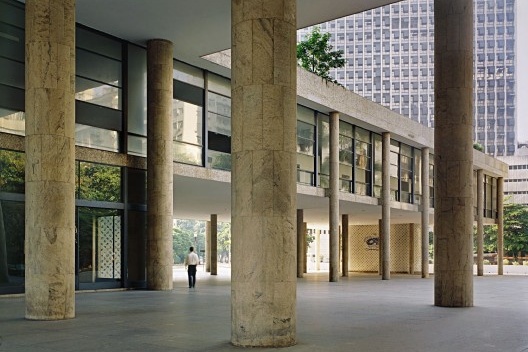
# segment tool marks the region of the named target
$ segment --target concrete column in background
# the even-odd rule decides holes
[[[308,254],[307,256],[308,248],[308,243],[306,238],[307,234],[307,223],[305,222],[303,222],[303,235],[304,233],[303,240],[303,248],[304,246],[303,255],[303,273],[307,273],[308,259]]]
[[[280,347],[294,345],[296,341],[296,170],[297,163],[296,142],[296,0],[232,0],[231,4],[232,22],[232,139],[232,170],[231,174],[232,210],[232,246],[231,341],[235,346]]]
[[[382,206],[382,238],[380,239],[382,262],[382,280],[390,280],[390,203],[390,132],[382,132],[382,196],[381,200]]]
[[[297,278],[303,278],[304,268],[304,256],[303,252],[305,248],[305,236],[303,232],[303,209],[297,209]]]
[[[414,240],[414,224],[410,223],[409,226],[409,266],[408,273],[411,275],[415,274],[414,273],[414,269],[415,263],[414,258],[415,250],[414,252],[415,245]]]
[[[320,258],[321,254],[320,249],[320,242],[321,230],[317,230],[316,233],[315,243],[316,247],[316,270],[319,271],[320,269]]]
[[[435,117],[434,140],[435,166],[435,230],[434,259],[435,305],[446,307],[473,307],[473,144],[473,0],[434,0],[435,88]]]
[[[147,288],[154,290],[173,290],[173,242],[172,238],[173,218],[173,129],[172,112],[173,90],[173,44],[169,41],[161,39],[155,39],[147,41],[147,185]]]
[[[342,276],[348,277],[349,265],[349,214],[342,214]]]
[[[217,275],[218,271],[218,249],[217,251],[218,243],[218,233],[217,214],[210,214],[211,239],[210,243],[211,249],[210,255],[211,267],[211,275]]]
[[[205,254],[205,268],[206,272],[211,272],[211,223],[210,221],[206,221],[206,230],[205,247],[206,245]]]
[[[339,113],[335,112],[330,112],[330,134],[330,153],[329,198],[329,258],[329,282],[339,282],[339,234],[338,230],[339,226]]]
[[[75,317],[75,129],[75,0],[67,0],[50,2],[27,0],[25,10],[25,104],[26,118],[25,155],[26,159],[25,180],[25,318],[33,320],[61,320]]]
[[[422,159],[422,170],[421,168],[422,183],[421,222],[421,274],[422,278],[429,278],[429,213],[430,201],[429,166],[430,162],[429,157],[429,148],[425,147],[421,150]]]
[[[498,230],[497,235],[497,253],[498,275],[503,275],[503,270],[504,262],[503,264],[504,256],[504,222],[503,224],[504,216],[504,177],[499,177],[497,181],[497,206],[498,210],[497,221]]]
[[[477,212],[476,216],[477,226],[477,276],[483,276],[484,272],[484,265],[483,261],[484,257],[484,207],[484,174],[482,168],[477,171],[477,192],[476,196],[477,200]]]

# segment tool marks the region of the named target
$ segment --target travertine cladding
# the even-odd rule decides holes
[[[476,236],[477,236],[477,276],[483,276],[484,274],[483,260],[484,250],[484,242],[483,238],[484,234],[484,225],[483,221],[484,215],[484,174],[482,168],[477,171],[477,194],[475,195],[477,199],[477,208],[476,212],[477,230]]]
[[[430,200],[429,168],[430,162],[430,153],[429,148],[425,147],[421,151],[422,163],[420,173],[421,171],[421,192],[422,196],[421,207],[421,256],[421,274],[422,278],[429,278],[429,258],[428,254],[429,246],[429,222]]]
[[[205,244],[206,248],[205,253],[205,271],[210,273],[211,271],[211,262],[212,258],[211,253],[211,223],[210,221],[206,221],[206,229]]]
[[[75,275],[74,271],[75,207],[75,112],[74,108],[75,80],[75,6],[73,0],[52,1],[26,1],[26,74],[25,78],[26,92],[25,106],[26,116],[26,175],[25,194],[26,198],[25,241],[25,280],[26,318],[38,320],[57,320],[75,317]]]
[[[498,265],[498,275],[503,275],[504,237],[504,222],[503,224],[504,216],[504,177],[499,177],[497,181],[497,207],[498,211],[497,222],[497,251],[498,255],[497,259]]]
[[[247,346],[288,346],[296,343],[296,101],[296,0],[232,0],[232,11],[232,222],[232,318],[231,341],[234,345]]]
[[[329,266],[329,282],[339,282],[339,265],[340,261],[339,254],[340,250],[339,241],[339,170],[339,113],[335,112],[331,112],[329,118],[330,131],[329,132],[329,142],[330,148],[329,152],[330,156],[329,185]]]
[[[173,286],[172,272],[173,258],[172,236],[173,216],[173,138],[172,115],[173,83],[173,45],[170,41],[156,39],[147,41],[147,132],[148,136],[147,145],[147,274],[147,288],[155,290],[171,290]]]
[[[390,279],[390,273],[391,269],[390,264],[390,213],[391,215],[390,206],[390,138],[391,136],[389,132],[384,132],[382,135],[382,195],[381,199],[382,211],[382,218],[381,253],[382,275],[382,279],[386,280]]]
[[[473,146],[472,137],[473,125],[472,96],[473,76],[473,0],[434,0],[435,46],[435,149],[435,244],[434,267],[435,289],[435,305],[450,307],[467,307],[473,305],[473,186]]]
[[[210,219],[210,246],[211,252],[210,253],[211,262],[210,267],[211,275],[217,275],[218,271],[217,268],[218,266],[217,261],[218,263],[217,238],[217,232],[218,234],[217,227],[218,229],[217,222],[217,214],[211,214]]]

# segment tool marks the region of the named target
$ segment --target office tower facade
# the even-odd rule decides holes
[[[331,33],[331,43],[336,50],[343,50],[346,61],[345,67],[333,70],[331,74],[336,80],[349,89],[429,127],[434,127],[434,0],[406,0],[365,12],[320,24],[321,31]],[[486,153],[497,156],[513,155],[516,149],[515,68],[515,0],[474,0],[474,127],[474,141],[482,145]],[[298,41],[304,38],[312,31],[310,27],[298,31]]]

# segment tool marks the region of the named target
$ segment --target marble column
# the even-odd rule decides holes
[[[378,268],[378,274],[382,276],[383,270],[383,240],[382,242],[383,236],[383,223],[382,219],[378,219],[378,257],[379,261]]]
[[[429,148],[425,147],[421,150],[422,159],[422,165],[421,172],[422,184],[421,191],[422,195],[421,210],[421,278],[429,278],[429,209],[430,201],[429,166],[430,162],[429,157]]]
[[[210,245],[211,249],[210,254],[210,270],[211,268],[210,275],[217,275],[218,271],[218,231],[217,218],[217,214],[211,214],[210,219],[210,228],[211,236]]]
[[[330,117],[329,121],[330,129],[330,146],[329,150],[330,158],[329,193],[329,279],[330,282],[339,282],[339,113],[335,112],[330,112]]]
[[[342,214],[342,277],[348,277],[349,267],[349,214]]]
[[[211,272],[211,225],[211,221],[206,221],[206,230],[205,247],[206,245],[205,254],[205,268],[206,272]]]
[[[235,346],[281,347],[294,345],[296,341],[296,169],[297,162],[296,145],[296,0],[232,0],[232,132],[232,254],[231,341]]]
[[[476,196],[477,200],[477,215],[476,213],[477,228],[477,276],[483,276],[484,272],[484,265],[483,261],[484,257],[484,206],[484,174],[482,168],[477,171],[477,192]]]
[[[498,271],[498,275],[503,275],[503,270],[504,262],[503,264],[504,256],[504,226],[503,222],[504,216],[504,178],[500,176],[497,180],[497,209],[498,207],[497,224],[498,228],[497,233],[497,257]]]
[[[25,318],[33,320],[61,320],[75,317],[75,129],[75,0],[67,0],[50,2],[27,0],[25,11],[25,97],[26,125],[25,148],[26,153],[25,188]]]
[[[147,288],[154,290],[171,290],[173,286],[172,268],[173,262],[172,230],[173,226],[173,129],[172,112],[173,90],[173,46],[170,41],[159,39],[147,41],[147,188]]]
[[[305,222],[303,222],[303,230],[302,228],[303,234],[303,248],[304,246],[303,255],[303,273],[307,273],[308,259],[307,253],[308,251],[307,233],[307,223]]]
[[[381,200],[382,206],[382,238],[380,239],[382,263],[382,280],[390,280],[390,133],[385,131],[382,135],[382,196]]]
[[[297,209],[297,278],[303,278],[304,268],[304,257],[303,252],[305,247],[304,242],[305,237],[303,233],[303,209]]]
[[[468,307],[473,305],[473,175],[473,0],[434,0],[435,86],[435,117],[434,140],[435,166],[435,240],[434,251],[435,305],[447,307]]]
[[[316,255],[316,270],[319,271],[320,269],[320,261],[321,263],[320,256],[321,256],[320,249],[320,242],[321,230],[317,230],[316,232],[316,236],[315,240],[316,250],[315,249]]]
[[[415,252],[414,249],[415,245],[414,240],[414,224],[410,223],[409,226],[409,266],[408,273],[411,275],[415,274],[414,273],[414,268],[415,264],[414,257]]]

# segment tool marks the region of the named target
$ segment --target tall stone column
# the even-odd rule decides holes
[[[317,230],[316,233],[316,240],[315,238],[316,246],[316,270],[319,271],[320,269],[320,255],[321,257],[320,248],[320,242],[321,230]]]
[[[349,267],[349,214],[343,214],[342,217],[342,277],[348,277]]]
[[[232,249],[231,342],[238,346],[264,346],[275,347],[288,346],[296,344],[296,116],[296,0],[232,0],[232,163]]]
[[[307,222],[303,222],[303,248],[304,246],[303,255],[303,272],[306,273],[307,273],[308,261],[308,254],[307,256],[308,250],[307,233]]]
[[[476,221],[477,220],[477,276],[483,276],[484,268],[483,260],[484,250],[484,239],[483,241],[484,233],[484,174],[482,168],[477,171],[477,211]]]
[[[329,269],[329,282],[339,282],[339,113],[335,112],[330,112],[330,117],[329,121],[330,129],[330,153],[329,198]]]
[[[467,307],[473,305],[473,200],[472,196],[473,170],[473,143],[472,139],[473,125],[473,0],[434,0],[435,84],[435,127],[434,131],[435,173],[435,267],[434,271],[435,287],[435,305],[449,307]]]
[[[498,275],[503,275],[504,245],[504,226],[503,222],[504,216],[504,177],[499,177],[497,181],[497,206],[498,210],[497,223],[498,228],[497,237],[497,253]]]
[[[211,214],[210,218],[211,236],[210,246],[211,248],[210,254],[210,258],[211,264],[210,262],[211,275],[217,275],[218,271],[218,231],[217,218],[217,214]]]
[[[303,209],[297,209],[297,278],[303,278],[304,268],[304,257],[303,252],[305,247],[304,242],[305,237],[303,233]]]
[[[205,254],[205,268],[206,272],[211,272],[211,263],[212,259],[211,254],[211,221],[206,221],[206,230],[205,247],[206,245]]]
[[[147,288],[154,290],[171,290],[173,286],[172,270],[173,262],[172,232],[173,224],[173,129],[172,112],[173,90],[173,45],[169,40],[155,39],[147,42],[147,168]]]
[[[380,247],[382,259],[382,280],[390,280],[390,133],[385,131],[382,135],[382,200],[381,198],[382,206],[382,236],[380,244]]]
[[[75,232],[75,0],[67,0],[48,2],[27,0],[25,14],[25,87],[26,132],[25,143],[26,158],[25,181],[25,307],[25,318],[35,320],[55,320],[75,318],[75,254],[74,250]]]
[[[430,195],[429,186],[430,188],[429,179],[429,148],[424,147],[421,152],[422,158],[422,170],[421,168],[422,184],[421,193],[422,193],[421,216],[421,272],[422,278],[429,278],[429,209]]]
[[[415,274],[414,273],[414,224],[410,223],[409,226],[409,264],[408,273],[411,275]]]

